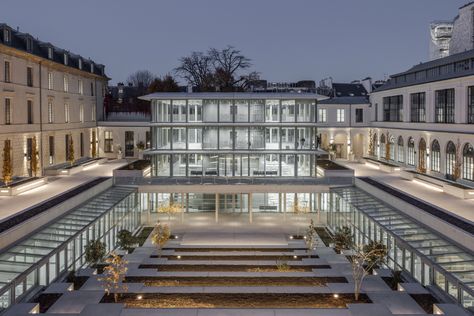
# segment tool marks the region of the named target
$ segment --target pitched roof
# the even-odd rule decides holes
[[[332,86],[333,92],[333,96],[336,97],[344,97],[363,96],[367,96],[367,92],[363,85],[358,83],[333,83]]]
[[[318,104],[330,105],[331,104],[370,104],[368,96],[355,96],[353,97],[337,97],[319,101]]]
[[[404,72],[392,75],[388,81],[381,87],[375,90],[375,92],[388,90],[415,85],[432,82],[468,76],[474,75],[474,50],[471,50],[455,54],[442,58],[418,64],[412,67],[408,70]]]
[[[0,44],[8,46],[58,63],[70,67],[77,69],[107,78],[105,74],[105,66],[101,64],[96,63],[77,54],[72,53],[64,49],[55,46],[48,42],[44,42],[34,38],[33,36],[27,33],[20,32],[12,28],[4,23],[0,23]],[[48,53],[48,48],[52,48],[53,54],[51,58]],[[67,65],[64,62],[64,54],[67,54]],[[6,32],[8,31],[10,36],[9,40],[6,39]],[[81,59],[82,67],[79,66],[80,61]]]

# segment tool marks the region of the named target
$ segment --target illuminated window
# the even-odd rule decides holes
[[[463,149],[463,179],[474,181],[474,149],[472,145],[470,144],[466,144]]]
[[[80,80],[78,82],[78,90],[79,94],[83,95],[83,82],[84,81]]]
[[[448,178],[451,178],[454,174],[455,165],[456,159],[456,147],[453,142],[450,141],[447,146],[446,149],[446,174]]]
[[[54,87],[53,74],[52,72],[48,72],[48,88],[49,90],[53,90]]]
[[[337,114],[336,121],[340,123],[345,121],[345,109],[337,109]]]
[[[398,154],[397,160],[400,162],[404,162],[404,158],[405,154],[404,149],[404,141],[402,136],[399,136],[397,144],[398,144],[397,152]]]
[[[104,134],[104,152],[109,153],[111,153],[113,148],[113,136],[111,131],[105,131]]]
[[[414,166],[415,164],[415,143],[412,137],[411,139],[411,136],[408,142],[408,147],[407,145],[408,150],[407,161],[408,165]]]
[[[436,172],[440,172],[440,164],[441,152],[439,142],[436,140],[435,139],[432,143],[431,148],[431,161],[430,166],[431,164],[431,170]]]
[[[69,123],[70,117],[70,113],[69,104],[65,103],[67,104],[64,104],[65,119],[65,123]]]
[[[68,92],[69,90],[69,81],[67,76],[65,75],[64,74],[63,83],[63,88],[64,92]]]
[[[53,123],[54,119],[53,106],[53,104],[51,100],[49,100],[48,103],[48,123]]]
[[[81,123],[85,122],[84,121],[84,105],[81,104],[80,106],[79,117]]]
[[[5,100],[5,123],[6,125],[10,125],[11,123],[11,99],[7,98]]]
[[[322,123],[326,123],[327,121],[327,109],[318,109],[318,122]]]

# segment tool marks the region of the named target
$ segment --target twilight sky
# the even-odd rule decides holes
[[[206,50],[210,47],[220,48],[229,44],[241,49],[246,56],[252,59],[253,69],[260,72],[262,78],[272,81],[318,80],[330,76],[340,83],[371,76],[375,79],[382,79],[388,75],[403,71],[415,64],[428,59],[429,23],[433,20],[451,20],[458,14],[458,8],[470,0],[237,0],[82,0],[78,1],[56,0],[0,0],[0,21],[37,37],[106,65],[106,72],[112,79],[112,83],[123,81],[135,70],[147,69],[158,75],[162,75],[173,70],[179,57],[186,55],[195,50]]]

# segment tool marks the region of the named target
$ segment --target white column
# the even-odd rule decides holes
[[[252,198],[252,193],[249,193],[248,198],[249,217],[249,223],[252,223],[253,220],[252,215],[252,207],[253,203]]]
[[[220,194],[216,193],[216,198],[215,205],[216,203],[215,218],[215,222],[218,223],[218,219],[219,203],[219,195]]]

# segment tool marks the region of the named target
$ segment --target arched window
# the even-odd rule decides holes
[[[407,164],[413,166],[415,165],[415,143],[412,137],[410,137],[408,141],[408,146],[407,144],[408,151],[407,160]]]
[[[436,172],[440,172],[440,156],[441,158],[440,147],[439,142],[436,140],[434,140],[431,145],[431,159],[430,164],[431,166],[431,170]]]
[[[404,162],[405,151],[404,150],[404,141],[402,136],[399,136],[397,144],[398,144],[398,146],[397,150],[398,156],[397,158],[398,162]]]
[[[386,139],[385,134],[381,134],[380,139],[380,144],[379,149],[380,147],[379,151],[380,155],[381,158],[385,158],[385,154],[386,150],[385,145]]]
[[[390,160],[395,160],[395,140],[393,136],[391,134],[388,140],[387,140],[389,143],[389,156]]]
[[[463,179],[474,181],[474,147],[470,144],[468,143],[464,146],[463,151]]]
[[[426,173],[426,148],[427,150],[426,141],[423,139],[425,138],[421,138],[419,143],[418,150],[418,170],[423,173]]]
[[[456,147],[452,141],[451,141],[447,143],[446,152],[446,174],[448,178],[450,178],[454,175],[454,171],[456,159]]]

